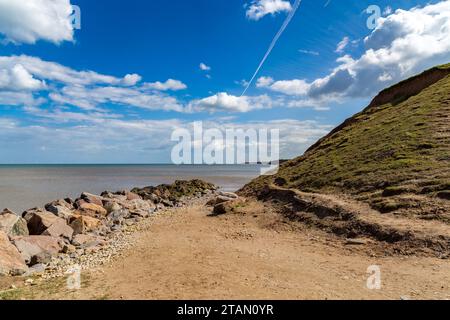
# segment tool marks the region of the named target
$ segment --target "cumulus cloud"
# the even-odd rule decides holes
[[[6,91],[0,93],[4,105],[35,105],[43,101],[42,95],[47,94],[48,100],[56,104],[74,106],[86,110],[98,110],[100,105],[109,103],[153,110],[161,110],[183,112],[183,106],[173,97],[164,94],[156,91],[177,90],[185,89],[187,86],[180,81],[171,79],[165,82],[146,83],[139,85],[142,78],[139,74],[128,74],[123,77],[118,77],[100,74],[93,71],[77,71],[54,62],[43,61],[39,58],[22,55],[23,56],[0,56],[0,90]],[[16,95],[7,92],[29,92],[28,94]],[[15,95],[17,98],[16,102],[10,101]],[[33,98],[38,94],[41,98]]]
[[[276,81],[266,88],[276,92],[302,97],[306,100],[313,100],[322,101],[327,99],[334,100],[345,98],[369,97],[374,95],[382,89],[431,67],[440,64],[448,63],[450,59],[450,1],[444,1],[436,4],[431,4],[424,7],[416,7],[409,10],[397,10],[389,16],[380,18],[378,26],[363,40],[367,50],[357,59],[345,55],[337,59],[337,65],[332,72],[325,76],[310,82],[304,79],[297,79],[281,81]]]
[[[123,85],[128,86],[133,86],[135,85],[142,80],[142,77],[140,75],[136,74],[127,74],[123,79],[122,81]]]
[[[198,100],[191,101],[186,109],[192,112],[197,111],[217,112],[221,111],[236,112],[247,112],[259,109],[269,109],[276,105],[276,101],[275,101],[267,95],[253,96],[243,96],[239,97],[223,92]]]
[[[274,79],[270,77],[261,77],[257,79],[256,86],[259,88],[264,88],[270,86],[274,81]]]
[[[33,44],[39,40],[44,40],[58,44],[64,41],[73,41],[73,36],[74,32],[70,16],[72,12],[72,8],[69,0],[28,0],[24,1],[10,0],[0,0],[0,33],[5,41],[18,44],[21,43]]]
[[[44,80],[54,81],[66,84],[75,85],[87,85],[100,84],[119,85],[124,84],[128,85],[134,81],[137,81],[137,75],[128,75],[123,78],[118,78],[113,76],[105,75],[92,71],[78,71],[54,62],[45,61],[39,58],[25,55],[19,56],[0,56],[0,70],[9,70],[13,68],[17,65],[21,65],[26,71],[34,77]]]
[[[0,69],[0,89],[7,90],[31,90],[29,91],[39,90],[45,88],[45,82],[35,79],[21,64],[17,64],[8,69]]]
[[[292,10],[291,2],[283,0],[255,0],[249,5],[248,5],[246,13],[247,18],[256,21],[260,19],[269,14],[274,15],[280,12],[288,12]]]
[[[79,86],[68,86],[63,88],[59,93],[49,95],[53,101],[72,105],[86,110],[96,109],[96,106],[109,103],[141,108],[151,110],[159,110],[183,112],[183,106],[173,97],[161,94],[146,93],[138,88],[129,88],[108,86],[91,88]]]
[[[158,81],[159,82],[150,83],[146,83],[142,86],[145,88],[161,91],[166,91],[170,90],[175,91],[187,89],[187,85],[182,82],[178,80],[170,79],[167,80],[167,81],[163,83]]]
[[[305,95],[309,88],[309,84],[304,80],[300,80],[296,79],[292,80],[276,81],[276,82],[271,78],[260,78],[257,83],[257,87],[262,88],[268,88],[274,91],[286,94],[287,95]]]

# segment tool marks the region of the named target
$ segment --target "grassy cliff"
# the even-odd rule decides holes
[[[273,183],[289,188],[308,192],[340,194],[348,195],[355,199],[369,203],[373,208],[383,213],[390,212],[407,215],[419,215],[424,218],[450,221],[449,199],[450,195],[450,64],[430,69],[421,74],[399,83],[381,92],[366,109],[347,120],[328,135],[317,142],[302,156],[283,164],[278,174],[272,177],[261,177],[252,182],[241,191],[246,194],[253,194],[268,184]]]

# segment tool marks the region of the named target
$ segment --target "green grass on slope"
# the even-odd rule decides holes
[[[400,103],[395,102],[369,108],[354,117],[352,122],[322,141],[303,156],[283,164],[278,174],[274,177],[261,177],[245,188],[259,188],[278,177],[285,178],[288,187],[311,192],[340,192],[356,195],[367,193],[381,193],[395,195],[406,193],[426,194],[450,187],[450,75]],[[450,68],[450,64],[439,68]]]

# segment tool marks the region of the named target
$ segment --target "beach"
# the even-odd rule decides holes
[[[7,208],[19,214],[28,209],[38,206],[42,206],[55,199],[68,197],[75,198],[83,191],[98,194],[106,190],[129,190],[135,187],[141,187],[166,183],[172,183],[176,180],[188,180],[198,178],[215,184],[225,191],[235,191],[259,175],[259,165],[213,166],[202,165],[196,166],[179,166],[162,164],[160,165],[0,165],[0,209]]]

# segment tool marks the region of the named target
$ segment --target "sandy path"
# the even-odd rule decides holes
[[[402,296],[412,298],[450,299],[450,261],[431,258],[397,257],[373,258],[358,249],[346,249],[340,241],[327,235],[302,228],[293,229],[279,220],[276,215],[269,213],[254,216],[254,212],[261,212],[262,208],[252,208],[247,215],[232,215],[217,217],[209,217],[207,208],[200,206],[187,209],[179,209],[175,212],[155,217],[150,228],[138,235],[139,240],[134,250],[127,253],[124,258],[105,268],[103,273],[92,273],[82,289],[74,293],[59,293],[51,298],[67,298],[90,299],[94,298],[125,299],[347,299],[398,299]],[[382,273],[382,290],[368,290],[366,286],[368,265],[380,265]]]

